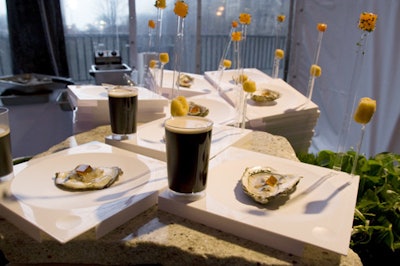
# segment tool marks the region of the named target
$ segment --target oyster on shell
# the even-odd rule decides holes
[[[106,188],[110,186],[123,174],[122,170],[118,167],[92,167],[86,164],[80,164],[74,169],[70,171],[62,172],[56,172],[54,181],[56,186],[63,189],[73,191],[98,190]]]
[[[251,99],[256,102],[263,103],[274,101],[280,97],[280,93],[276,91],[268,89],[259,89],[261,90],[257,90],[251,95]]]
[[[243,174],[241,179],[242,187],[243,191],[255,201],[262,204],[265,204],[277,197],[286,196],[293,192],[302,177],[300,176],[281,174],[277,172],[273,169],[269,167],[256,166],[246,168]]]
[[[189,101],[189,108],[188,115],[195,116],[199,116],[204,117],[208,115],[209,111],[209,109],[207,107],[197,104],[196,103],[191,101],[190,103]]]
[[[179,85],[183,87],[190,88],[193,82],[194,82],[194,78],[192,76],[185,74],[180,74],[179,79]]]

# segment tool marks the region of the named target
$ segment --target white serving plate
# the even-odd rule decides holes
[[[232,234],[287,252],[301,256],[305,245],[309,244],[344,255],[348,252],[359,180],[359,176],[351,176],[345,173],[272,156],[232,147],[230,147],[218,155],[211,161],[207,184],[206,195],[203,199],[193,202],[185,202],[176,200],[171,197],[167,190],[160,194],[158,205],[161,210],[167,211]],[[257,204],[242,191],[240,180],[245,168],[258,165],[269,166],[282,173],[294,174],[303,176],[295,191],[288,197],[286,202],[282,199],[271,202],[267,205]]]
[[[281,79],[274,79],[257,69],[252,68],[248,69],[244,69],[244,73],[251,79],[256,82],[257,88],[268,88],[279,92],[280,96],[278,99],[272,102],[264,104],[257,103],[250,99],[247,102],[247,119],[250,120],[260,119],[268,117],[277,117],[289,115],[305,111],[309,109],[318,110],[318,106],[311,101],[308,102],[306,97],[294,88]],[[234,106],[237,96],[237,92],[233,89],[236,87],[232,77],[236,74],[236,70],[225,70],[223,74],[221,83],[218,85],[217,77],[218,71],[214,71],[206,72],[205,75],[206,79],[219,88],[222,96],[230,103]]]
[[[19,165],[15,169],[15,176],[12,180],[0,184],[6,196],[0,199],[0,207],[2,215],[37,240],[41,241],[41,232],[45,232],[63,244],[92,228],[96,227],[96,236],[100,237],[157,203],[157,193],[167,185],[165,163],[147,157],[122,150],[100,142],[92,142],[87,144],[68,149],[42,158],[35,159]],[[119,166],[124,174],[110,187],[102,190],[79,192],[71,192],[57,188],[54,183],[55,172],[73,170],[77,165],[84,163],[94,166]]]
[[[236,112],[234,108],[217,94],[208,94],[204,95],[200,95],[187,98],[187,101],[192,101],[198,104],[207,107],[209,110],[209,114],[206,116],[216,124],[226,125],[234,122],[236,116]]]
[[[164,139],[165,132],[164,125],[165,118],[157,120],[145,124],[138,127],[137,132],[132,139],[119,141],[120,140],[113,140],[110,136],[106,137],[105,142],[108,144],[124,149],[148,156],[162,161],[166,161],[166,151]],[[210,154],[210,158],[212,158],[222,151],[236,142],[251,132],[250,130],[215,124],[214,123],[212,134],[212,140]]]

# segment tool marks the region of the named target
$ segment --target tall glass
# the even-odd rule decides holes
[[[181,117],[173,117],[166,120],[165,125],[165,133],[168,177],[168,182],[171,193],[174,197],[187,200],[196,200],[204,196],[206,187],[210,152],[213,122],[207,118],[190,116],[183,116]]]
[[[112,139],[120,140],[131,139],[136,132],[137,128],[138,97],[138,92],[137,88],[125,86],[117,86],[113,88],[108,90],[109,109],[110,119],[112,133]]]
[[[4,107],[0,107],[0,180],[5,179],[12,176],[13,170],[13,163],[11,147],[11,142],[10,131],[9,120],[8,116],[9,110]]]

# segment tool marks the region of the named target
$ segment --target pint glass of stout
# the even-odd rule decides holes
[[[165,121],[165,134],[167,163],[168,181],[170,192],[173,197],[189,200],[196,200],[204,196],[206,187],[208,171],[213,122],[207,118],[192,116],[183,116],[181,117],[174,117],[170,118]]]
[[[137,127],[138,92],[136,88],[125,86],[117,86],[113,88],[108,90],[109,109],[111,128],[113,134],[113,139],[119,140],[130,139],[136,133]]]
[[[10,131],[8,115],[8,109],[4,107],[0,107],[0,183],[3,178],[4,179],[11,176],[13,172],[13,166],[11,146]]]

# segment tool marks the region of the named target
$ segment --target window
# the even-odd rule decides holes
[[[229,33],[232,21],[238,18],[239,14],[244,12],[252,14],[252,22],[248,29],[248,39],[244,66],[257,68],[270,74],[272,69],[274,46],[277,41],[285,47],[289,21],[285,21],[284,27],[278,37],[275,31],[277,14],[284,14],[289,17],[290,1],[278,0],[254,0],[250,1],[232,0],[215,0],[211,1],[199,0],[186,0],[189,6],[189,15],[185,18],[184,45],[182,71],[194,73],[201,73],[205,71],[216,70],[224,47],[229,37]],[[130,27],[135,27],[136,35],[134,45],[138,53],[148,51],[148,23],[149,19],[157,20],[157,10],[154,6],[155,0],[60,0],[64,25],[65,43],[69,73],[70,77],[77,83],[93,83],[94,79],[90,76],[89,71],[94,62],[94,51],[99,48],[119,50],[124,63],[132,66],[131,54],[132,48],[129,39]],[[172,59],[176,32],[177,17],[173,12],[174,0],[167,0],[167,7],[163,13],[162,40],[159,50],[170,53]],[[12,70],[6,28],[5,0],[0,0],[0,74],[11,74]],[[134,17],[137,25],[130,25],[130,17]],[[173,68],[172,62],[165,67]],[[135,8],[129,8],[134,4]]]
[[[7,75],[11,75],[12,73],[11,62],[10,53],[10,49],[8,33],[8,25],[7,20],[6,5],[5,0],[0,0],[0,76]]]

